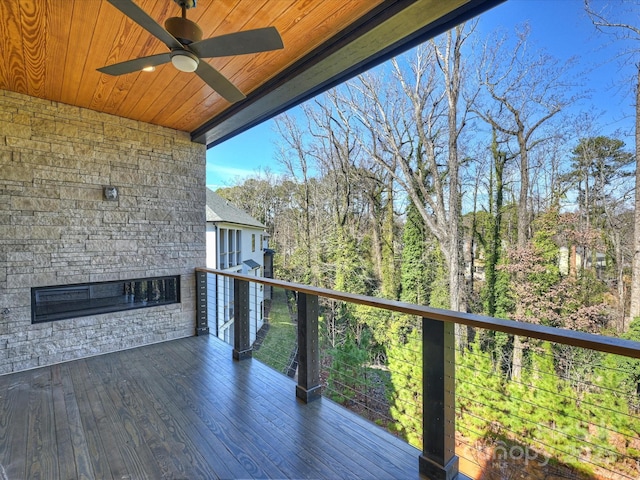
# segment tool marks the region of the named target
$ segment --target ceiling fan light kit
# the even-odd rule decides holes
[[[193,72],[197,69],[199,64],[199,60],[197,56],[185,50],[177,49],[171,52],[171,61],[174,66],[179,70],[183,72]]]
[[[170,62],[181,72],[194,72],[210,87],[231,103],[244,99],[245,95],[222,74],[202,59],[265,52],[284,48],[283,43],[276,27],[269,27],[232,33],[202,40],[203,32],[199,26],[186,18],[186,9],[195,7],[195,0],[174,0],[181,8],[183,16],[167,18],[164,28],[131,0],[106,0],[112,5],[165,44],[170,52],[130,60],[99,68],[100,72],[115,76],[141,71],[154,71],[156,66]]]

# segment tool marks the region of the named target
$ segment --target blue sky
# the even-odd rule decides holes
[[[597,111],[603,112],[603,116],[599,119],[605,134],[611,134],[617,130],[630,133],[632,123],[633,99],[627,93],[633,89],[621,86],[618,79],[628,77],[633,65],[621,66],[621,61],[614,58],[619,47],[610,44],[613,38],[599,36],[583,10],[583,0],[509,0],[481,16],[480,27],[485,32],[501,27],[513,32],[513,26],[528,22],[531,28],[530,41],[538,48],[544,49],[553,56],[560,59],[568,59],[577,55],[580,69],[588,69],[586,81],[592,90],[591,97],[579,106],[585,108],[592,106]],[[281,168],[276,159],[278,136],[272,119],[207,151],[207,170],[206,183],[211,188],[234,185],[237,181],[268,169],[277,174]],[[592,0],[594,8],[598,10],[607,4],[617,4],[612,8],[630,7],[622,0],[608,2],[601,0]],[[639,11],[630,13],[637,19],[640,15]]]

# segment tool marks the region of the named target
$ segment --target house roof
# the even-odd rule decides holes
[[[265,225],[252,217],[244,211],[237,207],[229,201],[220,196],[207,187],[206,194],[206,222],[222,222],[258,228],[266,228]]]
[[[168,53],[168,46],[124,15],[113,3],[130,5],[131,1],[161,26],[167,18],[181,16],[180,8],[174,0],[33,0],[26,2],[0,0],[0,16],[4,28],[0,40],[0,89],[11,91],[189,132],[193,141],[213,146],[331,87],[488,9],[505,0],[233,0],[198,0],[196,8],[187,10],[187,17],[198,24],[206,38],[270,26],[277,27],[284,44],[284,49],[259,53],[227,56],[204,60],[225,76],[248,97],[238,103],[229,103],[194,74],[181,72],[169,64],[157,66],[155,71],[112,76],[96,71],[101,67],[145,56]]]

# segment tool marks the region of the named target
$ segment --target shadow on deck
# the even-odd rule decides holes
[[[253,359],[237,362],[232,359],[231,348],[212,335],[180,339],[8,375],[0,376],[0,479],[35,478],[63,478],[138,479],[287,478],[418,479],[418,450],[327,399],[305,404],[295,398],[296,383]]]

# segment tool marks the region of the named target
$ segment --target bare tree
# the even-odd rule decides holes
[[[463,71],[462,47],[475,27],[460,25],[442,37],[420,46],[406,66],[396,59],[391,62],[392,71],[390,79],[372,73],[361,75],[356,82],[349,82],[342,100],[357,115],[367,134],[361,141],[369,156],[389,172],[394,181],[416,206],[425,224],[439,242],[449,273],[449,302],[452,310],[464,310],[464,303],[462,287],[460,217],[461,206],[459,177],[460,159],[458,144],[469,108],[467,104],[462,105]]]
[[[509,48],[507,35],[497,39],[490,38],[486,41],[483,56],[478,72],[478,79],[484,87],[490,100],[476,106],[475,113],[486,122],[507,141],[513,155],[519,157],[520,184],[518,208],[518,247],[524,247],[530,237],[531,208],[530,197],[530,186],[531,152],[558,132],[544,132],[544,127],[567,106],[576,100],[577,96],[568,94],[569,83],[567,77],[571,62],[562,64],[557,60],[541,52],[530,52],[528,42],[529,28],[525,27],[524,31],[518,33],[518,40],[514,48]]]
[[[370,235],[372,240],[371,254],[375,271],[380,282],[381,293],[387,298],[396,298],[399,290],[399,279],[396,273],[396,256],[394,252],[396,240],[396,215],[394,209],[394,188],[391,176],[368,156],[361,154],[362,148],[356,138],[362,133],[358,131],[359,124],[353,121],[353,111],[343,108],[338,90],[332,89],[304,110],[309,123],[309,131],[316,141],[315,155],[317,164],[323,177],[327,178],[334,191],[335,210],[338,214],[337,223],[342,228],[349,229],[352,238],[361,238]]]
[[[286,114],[276,118],[276,126],[284,143],[281,148],[279,160],[285,167],[290,175],[302,186],[302,201],[300,206],[303,213],[303,221],[297,231],[302,231],[303,235],[302,242],[299,242],[298,247],[303,249],[305,253],[304,269],[301,280],[306,283],[313,283],[313,266],[311,248],[311,209],[310,176],[310,158],[311,154],[297,123],[294,118]]]
[[[510,47],[508,36],[487,39],[478,71],[478,80],[483,86],[487,95],[485,102],[476,104],[474,111],[481,118],[496,132],[501,136],[500,140],[510,149],[509,154],[518,158],[520,187],[517,202],[517,248],[524,251],[531,236],[532,207],[531,202],[531,155],[533,150],[556,133],[544,132],[544,127],[577,97],[567,94],[567,77],[570,63],[561,64],[555,59],[541,52],[529,52],[528,26],[523,31],[518,33],[516,47]],[[523,342],[517,335],[514,339],[512,370],[512,377],[520,378],[522,366]],[[516,317],[524,318],[524,305],[516,300]],[[523,278],[516,278],[517,284],[523,284]],[[519,271],[517,275],[524,275]]]
[[[611,34],[618,40],[630,40],[633,46],[621,53],[623,58],[633,60],[635,67],[635,81],[633,82],[635,91],[635,136],[636,150],[635,154],[636,166],[635,177],[636,175],[633,252],[631,290],[630,294],[631,298],[629,316],[632,319],[640,316],[640,61],[638,57],[640,53],[640,26],[626,21],[628,19],[635,19],[638,23],[638,11],[640,11],[640,1],[630,1],[625,4],[626,8],[621,8],[619,4],[616,9],[618,19],[626,19],[616,21],[613,14],[609,15],[595,10],[589,0],[585,0],[585,9],[596,29],[601,32]]]

